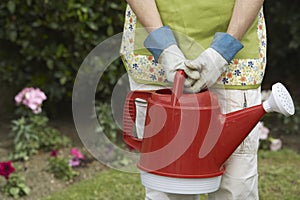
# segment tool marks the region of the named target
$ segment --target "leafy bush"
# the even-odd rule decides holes
[[[36,153],[40,149],[49,151],[60,147],[69,145],[70,141],[67,137],[62,135],[58,130],[51,127],[48,124],[49,119],[45,115],[41,114],[42,110],[43,100],[44,102],[47,98],[46,94],[38,88],[24,88],[14,97],[15,103],[19,106],[16,110],[16,114],[20,116],[18,120],[12,120],[12,136],[14,137],[13,144],[13,148],[10,157],[14,160],[20,160],[18,159],[26,160],[32,155]]]
[[[95,130],[100,134],[104,134],[114,143],[121,143],[123,142],[119,139],[122,139],[122,135],[121,131],[113,117],[112,113],[111,108],[108,103],[101,103],[98,101],[97,101],[95,106],[96,112],[98,115],[99,126],[99,130]]]
[[[109,1],[101,0],[97,1],[87,0],[63,0],[59,1],[37,0],[3,0],[0,5],[0,75],[0,81],[16,88],[33,85],[39,87],[49,94],[50,100],[58,101],[64,99],[70,99],[74,80],[78,69],[84,59],[91,50],[102,41],[114,34],[122,31],[124,10],[125,10],[125,1]],[[115,70],[123,67],[115,67],[108,73],[117,74],[123,70]],[[107,84],[101,89],[108,88],[114,84],[107,80]],[[116,66],[120,65],[120,60],[113,64]]]
[[[28,195],[30,191],[29,187],[25,184],[25,177],[21,176],[18,172],[20,171],[21,167],[19,166],[17,167],[17,171],[13,166],[11,161],[7,161],[9,162],[0,162],[0,175],[6,178],[6,184],[1,188],[0,188],[2,192],[8,196],[11,196],[15,198],[22,196]]]
[[[14,135],[14,142],[13,151],[12,151],[10,156],[12,160],[17,160],[19,159],[28,160],[29,156],[36,154],[39,148],[39,144],[38,140],[39,140],[38,136],[33,133],[34,131],[33,125],[27,122],[26,118],[22,117],[21,119],[15,120],[12,121],[12,132]]]
[[[36,154],[40,149],[49,151],[53,149],[57,149],[63,146],[67,146],[70,144],[70,140],[65,136],[61,135],[61,134],[58,130],[48,126],[48,118],[44,116],[40,115],[34,115],[28,118],[22,117],[19,119],[12,121],[12,133],[14,137],[13,145],[13,149],[10,156],[14,160],[27,160],[32,155]]]
[[[69,161],[68,159],[61,156],[53,156],[49,158],[48,163],[48,171],[53,174],[55,178],[61,179],[66,181],[70,180],[75,176],[79,174],[74,170],[73,170],[72,166],[69,165]]]
[[[6,184],[3,186],[2,190],[7,196],[11,196],[15,198],[16,198],[27,195],[30,193],[30,189],[25,183],[25,177],[24,177],[17,173],[14,173],[10,175],[9,179],[8,179]]]

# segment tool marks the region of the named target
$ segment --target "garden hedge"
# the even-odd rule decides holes
[[[63,99],[70,99],[74,80],[78,69],[89,52],[102,41],[111,36],[122,31],[125,6],[126,1],[113,0],[109,1],[103,0],[61,0],[57,1],[43,0],[2,0],[0,6],[0,75],[0,81],[9,87],[21,89],[26,86],[40,87],[54,103]],[[116,61],[108,74],[112,77],[118,76],[118,73],[122,73],[122,70],[116,70],[120,62]],[[113,84],[111,80],[106,80],[108,88]]]

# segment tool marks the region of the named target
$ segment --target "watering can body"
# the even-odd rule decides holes
[[[183,87],[184,75],[178,73],[175,78],[173,90],[165,89],[154,91],[132,91],[127,96],[124,111],[123,123],[124,125],[124,141],[131,147],[140,152],[140,160],[137,167],[142,171],[142,182],[146,186],[166,192],[185,193],[203,193],[212,192],[218,189],[220,182],[220,178],[225,171],[223,164],[239,145],[243,141],[266,112],[262,104],[224,115],[221,112],[217,97],[213,92],[207,91],[195,94],[186,94],[182,93]],[[147,101],[147,107],[143,138],[139,139],[134,136],[133,132],[136,115],[135,99],[143,99]],[[189,185],[189,189],[185,190],[185,185]]]

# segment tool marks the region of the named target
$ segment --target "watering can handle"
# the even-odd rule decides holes
[[[130,147],[139,151],[141,150],[142,139],[140,139],[136,138],[133,134],[134,127],[136,119],[136,111],[135,100],[136,98],[140,98],[146,100],[150,97],[151,93],[152,92],[146,91],[131,91],[127,96],[125,102],[123,113],[123,138],[126,144],[130,146]]]
[[[172,106],[175,106],[178,100],[183,93],[184,81],[185,81],[186,75],[184,71],[182,70],[178,70],[176,73],[174,78],[174,82],[172,92],[171,102]]]

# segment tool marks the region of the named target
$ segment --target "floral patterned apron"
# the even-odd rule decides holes
[[[174,32],[179,46],[182,51],[188,59],[195,59],[204,49],[208,48],[213,38],[215,32],[226,32],[230,19],[234,3],[225,3],[222,6],[212,10],[212,5],[207,5],[224,0],[200,1],[199,6],[193,6],[193,10],[189,12],[181,7],[179,13],[177,3],[182,2],[181,4],[189,2],[176,0],[172,3],[172,7],[166,7],[168,1],[164,0],[156,1],[164,25],[169,25]],[[263,13],[263,9],[261,9],[256,20],[244,36],[242,40],[244,47],[236,56],[232,61],[224,73],[218,79],[214,87],[223,87],[227,89],[253,89],[258,88],[261,84],[264,76],[266,64],[266,33],[265,22]],[[123,62],[130,76],[135,82],[143,84],[159,85],[164,86],[169,85],[166,79],[165,72],[160,64],[155,61],[153,57],[143,46],[143,42],[147,35],[147,33],[141,26],[131,8],[127,6],[121,47],[120,51]]]

